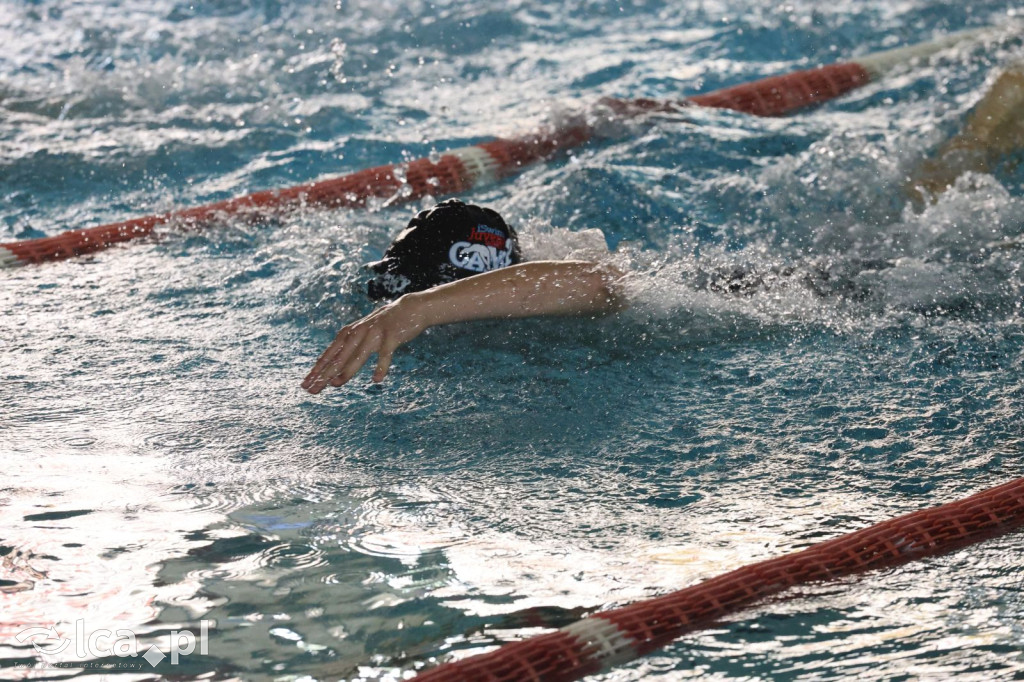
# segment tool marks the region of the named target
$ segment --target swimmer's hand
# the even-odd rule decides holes
[[[342,328],[302,383],[302,387],[312,394],[318,394],[329,384],[338,387],[349,381],[361,368],[373,353],[377,353],[377,362],[373,377],[373,382],[382,382],[390,367],[393,353],[397,347],[415,338],[427,327],[424,317],[419,311],[415,297],[407,295]]]
[[[519,264],[470,277],[424,291],[407,294],[356,322],[343,327],[302,383],[302,388],[313,394],[319,393],[328,385],[341,386],[350,380],[375,352],[378,357],[372,381],[379,382],[387,375],[394,351],[423,332],[428,327],[462,321],[495,318],[516,318],[541,315],[601,315],[625,307],[617,284],[624,275],[611,265],[579,261],[539,261]]]

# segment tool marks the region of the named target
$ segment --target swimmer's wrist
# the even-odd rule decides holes
[[[428,328],[437,324],[439,322],[430,319],[429,290],[405,294],[394,303],[401,309],[403,318],[405,319],[415,327],[421,330]]]
[[[481,315],[481,310],[487,310],[485,291],[486,287],[481,288],[481,282],[472,277],[421,291],[406,294],[397,301],[403,306],[403,317],[422,331],[428,328],[481,317],[490,317],[486,314]]]

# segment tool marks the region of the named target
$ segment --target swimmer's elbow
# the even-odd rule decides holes
[[[587,281],[585,289],[589,292],[590,312],[598,314],[611,314],[625,309],[628,305],[622,290],[622,281],[626,275],[620,270],[610,264],[602,263],[591,267],[585,276]]]

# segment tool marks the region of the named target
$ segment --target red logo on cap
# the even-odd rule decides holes
[[[505,248],[508,237],[505,233],[498,229],[485,225],[479,225],[473,229],[468,238],[470,241],[501,249]]]

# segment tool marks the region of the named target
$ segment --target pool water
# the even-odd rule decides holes
[[[366,371],[344,388],[309,397],[298,384],[340,325],[368,312],[359,264],[375,259],[419,205],[300,213],[258,225],[236,222],[0,275],[0,666],[15,677],[391,680],[571,622],[582,614],[677,589],[729,570],[1024,475],[1024,250],[986,248],[1024,234],[1021,154],[1011,155],[992,173],[965,176],[933,205],[916,210],[901,189],[909,172],[956,129],[1021,43],[952,49],[814,110],[775,120],[705,109],[656,118],[464,197],[494,207],[522,231],[534,258],[554,257],[585,229],[599,228],[629,276],[630,310],[603,319],[481,322],[431,330],[399,353],[387,382],[373,386]],[[236,2],[36,1],[0,5],[0,241],[25,239],[345,173],[531,130],[599,97],[677,97],[938,37],[949,31],[1020,20],[1013,2],[711,2]],[[788,592],[595,680],[1020,679],[1024,674],[1024,535],[1017,533],[925,562]],[[819,295],[797,278],[739,295],[703,286],[707,273],[822,265],[850,274],[856,294]],[[95,632],[123,629],[167,654],[171,631],[198,632],[208,623],[207,649],[154,665],[108,653],[78,655],[75,648]],[[19,633],[52,626],[75,646],[42,655]],[[890,266],[860,273],[854,265],[874,258]]]

